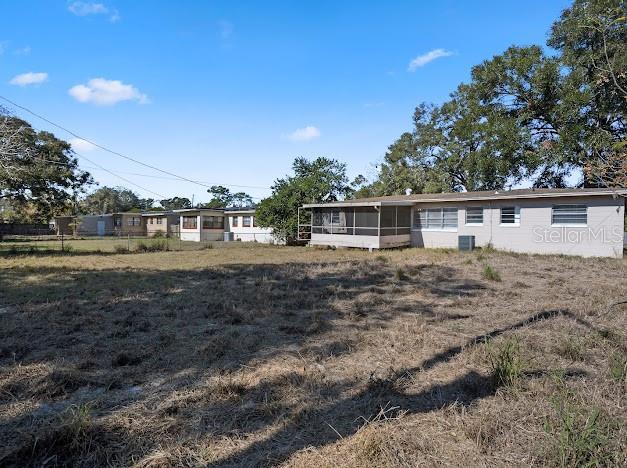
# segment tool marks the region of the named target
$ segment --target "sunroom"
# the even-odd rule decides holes
[[[341,247],[350,247],[374,249],[398,247],[411,245],[411,212],[413,203],[398,201],[390,202],[379,201],[358,203],[340,202],[329,204],[303,204],[303,211],[309,213],[309,244],[314,245],[329,245]],[[302,217],[307,216],[301,212]]]

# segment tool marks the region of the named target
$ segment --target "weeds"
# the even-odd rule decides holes
[[[553,423],[545,421],[545,431],[553,437],[553,446],[548,458],[560,466],[605,466],[612,465],[612,460],[614,456],[610,442],[613,425],[609,418],[597,408],[591,408],[574,404],[568,401],[568,396],[561,395],[553,402],[558,419]]]
[[[500,273],[491,266],[486,264],[484,267],[483,273],[483,277],[488,280],[498,282],[502,281],[501,280],[501,278]]]
[[[152,252],[165,251],[169,251],[169,245],[166,239],[157,239],[152,242],[148,243],[144,243],[143,241],[139,241],[136,246],[136,251],[141,253]]]
[[[561,341],[556,348],[556,353],[563,357],[572,361],[584,361],[586,356],[584,344],[580,340],[574,339],[569,337]]]
[[[492,374],[493,382],[496,387],[505,386],[514,386],[518,381],[522,373],[522,361],[520,357],[520,347],[517,339],[508,339],[497,349],[488,348],[488,353],[492,370]]]
[[[92,424],[91,411],[91,406],[88,404],[82,404],[80,405],[71,405],[61,416],[61,426],[71,448],[76,449],[82,447],[88,438],[88,434]]]
[[[406,279],[407,277],[405,272],[403,268],[401,267],[397,267],[394,274],[394,279],[397,281],[402,281]]]
[[[610,357],[609,364],[609,371],[610,377],[614,380],[618,382],[627,383],[627,357],[623,354],[616,350]]]

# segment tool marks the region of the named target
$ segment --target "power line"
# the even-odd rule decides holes
[[[77,138],[85,141],[102,150],[131,161],[135,163],[168,175],[180,180],[186,181],[207,188],[211,188],[211,186],[199,181],[196,181],[159,168],[118,152],[110,149],[93,141],[83,137],[35,112],[26,107],[22,106],[7,98],[1,95],[0,98],[14,106],[25,111],[34,116],[60,129]],[[270,187],[251,187],[249,188],[262,188],[267,189]],[[220,184],[223,185],[230,185],[228,184]]]
[[[109,170],[89,159],[83,155],[74,151],[75,155],[86,160],[95,165],[97,165],[93,167],[89,166],[81,166],[85,169],[96,170],[102,170],[114,176],[119,178],[124,181],[137,187],[140,189],[161,197],[161,198],[156,200],[159,201],[163,200],[167,198],[161,194],[155,192],[131,181],[117,174],[126,172],[113,171]],[[47,162],[47,163],[65,166],[71,166],[71,164],[58,161],[50,160],[41,158],[37,158],[38,161]],[[159,178],[159,176],[152,176],[143,174],[129,173],[125,173],[128,174],[149,177],[155,177]],[[263,197],[255,197],[251,196],[252,199],[257,199],[261,200]]]

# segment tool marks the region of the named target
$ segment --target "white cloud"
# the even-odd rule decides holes
[[[74,150],[78,152],[86,152],[94,150],[97,147],[91,143],[85,140],[78,138],[74,138],[69,141],[69,142]]]
[[[321,133],[317,127],[313,126],[307,126],[302,128],[297,129],[291,133],[286,136],[289,140],[294,141],[308,141],[320,137]]]
[[[430,51],[424,54],[420,55],[415,58],[410,62],[408,67],[408,71],[412,72],[416,70],[416,69],[425,65],[436,59],[443,57],[451,56],[453,53],[444,49],[439,48]]]
[[[109,16],[109,20],[112,22],[116,22],[121,18],[117,9],[111,9],[102,3],[75,1],[68,4],[68,10],[76,16],[103,15]]]
[[[29,55],[31,51],[31,47],[29,46],[24,46],[26,47],[19,48],[13,51],[15,52],[12,52],[16,55],[20,56]]]
[[[146,94],[141,93],[138,89],[129,84],[125,84],[118,80],[109,80],[101,78],[90,79],[87,84],[82,84],[76,85],[69,89],[68,93],[78,101],[84,103],[92,103],[98,105],[113,105],[119,102],[126,101],[135,101],[141,104],[146,104],[150,102]]]
[[[10,80],[9,84],[25,87],[23,86],[34,85],[44,83],[48,78],[48,74],[41,72],[29,72],[27,73],[21,74],[14,77]]]

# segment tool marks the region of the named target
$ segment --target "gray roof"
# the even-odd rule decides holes
[[[302,206],[306,208],[326,206],[377,205],[393,204],[391,205],[436,202],[461,201],[488,200],[528,198],[561,197],[584,196],[596,196],[601,195],[610,196],[627,196],[627,190],[621,189],[595,188],[573,188],[551,189],[534,189],[499,190],[467,192],[418,194],[406,195],[396,195],[355,199],[336,202],[307,204]]]

